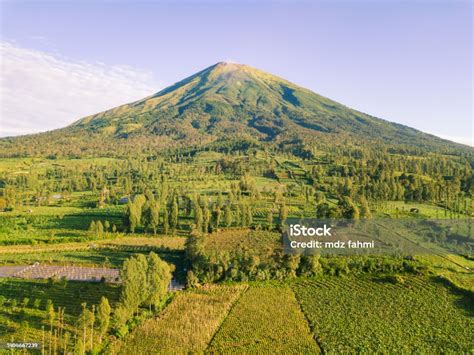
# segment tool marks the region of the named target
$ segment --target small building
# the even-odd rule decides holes
[[[118,202],[120,204],[127,204],[129,201],[129,197],[123,197],[119,199]]]

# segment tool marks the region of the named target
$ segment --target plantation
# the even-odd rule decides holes
[[[207,289],[185,292],[176,295],[172,302],[159,317],[147,321],[140,326],[122,342],[120,342],[112,349],[112,353],[126,354],[154,352],[158,350],[165,353],[172,352],[184,353],[193,352],[200,352],[206,349],[214,334],[234,303],[245,290],[245,286],[212,286]]]
[[[335,353],[472,352],[474,269],[473,195],[474,191],[474,150],[358,112],[274,76],[246,66],[220,62],[144,100],[87,117],[63,129],[30,136],[0,139],[0,272],[0,340],[42,342],[48,354],[231,353]],[[369,235],[377,242],[384,242],[372,253],[291,253],[283,246],[286,225],[304,218],[343,222],[347,239]],[[99,277],[98,267],[112,277]]]
[[[79,317],[84,303],[89,307],[99,305],[102,297],[106,297],[113,307],[117,302],[120,292],[120,286],[112,284],[74,282],[39,280],[0,279],[0,342],[17,341],[42,342],[47,349],[52,349],[56,343],[56,349],[71,348],[75,345],[74,335],[79,333],[77,326]],[[50,333],[50,329],[54,330]]]
[[[332,353],[349,352],[411,352],[415,350],[425,353],[450,352],[459,353],[472,351],[474,344],[472,337],[474,322],[473,314],[474,308],[472,293],[453,290],[441,283],[414,276],[406,277],[393,278],[323,278],[319,280],[302,280],[295,283],[293,287],[302,309],[309,321],[314,336],[324,351]]]
[[[275,353],[319,353],[320,349],[312,337],[309,327],[291,289],[278,285],[272,286],[264,285],[260,286],[256,285],[249,288],[230,312],[216,334],[207,350],[212,353],[264,353],[271,349]]]

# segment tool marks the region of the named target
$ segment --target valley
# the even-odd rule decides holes
[[[29,341],[41,344],[40,353],[106,354],[204,352],[208,353],[261,352],[334,353],[343,352],[470,352],[474,347],[469,331],[474,327],[474,235],[471,226],[474,210],[474,149],[361,113],[255,68],[229,63],[219,63],[149,97],[80,120],[60,130],[0,140],[0,343]],[[311,218],[374,222],[378,238],[389,246],[395,233],[418,247],[423,253],[410,252],[338,255],[294,255],[285,253],[281,236],[287,221]],[[389,220],[389,228],[376,224]]]

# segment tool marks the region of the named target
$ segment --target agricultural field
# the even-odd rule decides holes
[[[282,285],[264,285],[252,285],[239,300],[230,312],[214,337],[207,351],[214,353],[267,353],[269,348],[275,353],[319,353],[320,349],[313,338],[308,325],[292,290]]]
[[[207,235],[204,240],[204,248],[210,252],[225,251],[248,250],[259,254],[267,250],[272,250],[281,248],[281,234],[274,232],[249,230],[247,229],[236,229],[234,230],[225,230],[220,232]]]
[[[131,237],[124,237],[107,240],[102,240],[92,243],[70,243],[46,245],[35,247],[24,245],[0,248],[0,266],[5,265],[31,265],[38,263],[42,265],[94,267],[121,268],[125,260],[137,254],[146,254],[152,251],[156,252],[162,259],[175,266],[174,277],[184,284],[186,274],[185,270],[187,266],[184,253],[184,243],[185,239],[181,237],[150,237],[146,238],[140,237],[135,238]]]
[[[472,332],[474,325],[474,306],[472,293],[453,289],[443,283],[416,276],[381,278],[323,278],[319,280],[301,280],[294,283],[293,288],[303,311],[308,319],[314,336],[324,351],[330,353],[353,352],[372,352],[393,353],[419,351],[425,353],[435,353],[442,352],[463,353],[472,351],[474,347]]]
[[[201,352],[206,349],[213,336],[231,308],[245,290],[245,285],[237,286],[211,286],[207,289],[182,292],[176,296],[159,317],[146,321],[122,341],[112,345],[111,354],[151,353],[157,351],[164,353],[178,353]]]
[[[474,346],[470,330],[474,325],[472,292],[456,288],[442,279],[423,276],[366,276],[302,278],[284,282],[261,282],[228,286],[213,286],[178,293],[160,315],[141,324],[126,337],[113,343],[110,349],[111,353],[125,354],[140,351],[226,353],[266,353],[270,351],[278,353],[301,353],[382,352],[409,352],[418,351],[433,353],[440,351],[460,353],[471,351]]]
[[[454,254],[446,254],[442,255],[421,255],[416,258],[422,263],[428,266],[432,271],[435,274],[445,278],[458,287],[474,292],[474,276],[472,272],[474,269],[474,260]]]
[[[309,142],[286,149],[285,144],[263,147],[260,142],[237,141],[216,143],[204,149],[192,146],[157,152],[151,148],[140,153],[91,157],[77,153],[72,159],[57,152],[49,157],[8,157],[0,161],[0,266],[33,269],[23,277],[50,277],[44,280],[11,278],[12,272],[0,279],[0,341],[45,340],[48,354],[85,353],[123,354],[174,353],[250,353],[427,352],[470,352],[474,347],[467,331],[473,328],[473,240],[470,227],[427,230],[411,229],[413,221],[433,221],[438,217],[453,221],[468,221],[472,213],[472,166],[467,156],[402,155],[366,148],[343,146],[326,150]],[[361,221],[408,220],[410,229],[392,231],[377,229],[382,240],[395,231],[429,252],[349,256],[287,255],[282,247],[282,232],[287,222],[301,218],[336,219]],[[81,267],[110,268],[115,278],[99,280],[91,272],[82,278],[76,277]],[[107,323],[96,321],[102,297],[106,297],[111,307],[105,307]],[[83,282],[68,281],[72,275]],[[64,322],[58,315],[64,310]]]
[[[449,212],[442,207],[434,204],[416,202],[396,201],[385,201],[377,204],[377,209],[382,216],[389,216],[395,218],[423,218],[444,219],[449,217]],[[417,212],[410,212],[414,210]]]
[[[50,243],[78,242],[97,239],[97,236],[91,233],[88,229],[92,221],[102,221],[105,225],[105,221],[110,225],[109,229],[104,231],[103,237],[108,237],[113,236],[112,230],[116,231],[123,229],[121,216],[123,213],[123,208],[112,206],[106,210],[76,207],[71,201],[67,206],[61,206],[57,205],[34,207],[25,207],[0,214],[0,245],[15,245],[28,244],[35,245],[43,243],[52,244]]]
[[[8,279],[0,279],[0,342],[15,341],[44,342],[46,336],[45,348],[52,347],[53,341],[61,350],[65,347],[70,348],[74,345],[74,334],[78,335],[77,324],[77,319],[81,312],[82,304],[85,303],[89,306],[98,305],[102,296],[107,298],[112,306],[115,306],[120,294],[120,286],[115,284],[64,281],[38,280]],[[52,343],[48,343],[49,331],[52,326],[57,331],[62,330],[65,337],[61,337],[53,332]],[[48,304],[52,305],[54,311],[53,323],[51,323],[51,314],[48,308]],[[64,316],[60,323],[59,309],[64,310]],[[70,334],[66,336],[66,332]]]

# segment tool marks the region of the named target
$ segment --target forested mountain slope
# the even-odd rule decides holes
[[[155,94],[141,100],[86,117],[65,128],[45,133],[15,138],[0,139],[0,152],[1,156],[54,154],[58,155],[111,154],[194,146],[199,149],[210,144],[216,145],[236,144],[261,147],[268,146],[291,150],[300,154],[310,154],[312,146],[327,147],[341,145],[366,147],[370,145],[381,146],[394,152],[410,152],[414,150],[434,151],[452,154],[473,151],[468,147],[447,141],[400,124],[389,122],[354,110],[280,78],[245,65],[222,62],[205,69]]]

